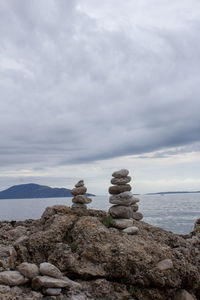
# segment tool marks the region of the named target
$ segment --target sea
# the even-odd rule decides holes
[[[179,234],[187,234],[193,230],[194,223],[196,219],[200,218],[200,193],[182,193],[180,194],[167,194],[143,195],[135,196],[140,199],[139,206],[139,211],[144,215],[143,221],[148,223]],[[46,198],[24,199],[12,199],[0,200],[0,220],[15,220],[36,219],[40,218],[46,207],[60,204],[63,205],[71,206],[72,202],[70,196],[65,198]],[[109,195],[104,196],[98,196],[92,197],[92,203],[88,204],[88,208],[99,209],[107,211],[111,205],[109,202]]]

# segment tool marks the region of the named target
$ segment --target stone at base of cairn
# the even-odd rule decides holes
[[[77,209],[87,209],[87,204],[92,202],[92,199],[91,199],[84,195],[86,193],[87,189],[84,185],[84,181],[82,180],[80,180],[76,185],[75,183],[75,188],[72,189],[71,192],[74,197],[73,196],[72,201],[73,203],[72,208]]]

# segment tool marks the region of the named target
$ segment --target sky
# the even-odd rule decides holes
[[[0,0],[0,7],[0,191],[12,185],[32,182],[57,187],[72,188],[78,180],[84,179],[89,192],[97,194],[107,194],[112,172],[126,167],[130,172],[132,189],[134,193],[186,190],[200,190],[200,38],[200,0],[159,0],[103,0],[99,1],[93,0]]]

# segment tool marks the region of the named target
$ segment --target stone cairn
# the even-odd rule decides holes
[[[84,185],[84,181],[82,180],[80,180],[75,186],[71,191],[71,192],[74,197],[73,196],[72,201],[73,203],[72,208],[87,209],[87,204],[91,203],[92,201],[92,199],[88,198],[85,194],[87,190],[87,189]]]
[[[138,228],[133,225],[134,220],[140,221],[144,216],[138,211],[138,207],[137,202],[139,202],[139,199],[134,197],[131,192],[131,186],[129,183],[132,177],[128,176],[129,171],[125,169],[121,170],[117,171],[112,174],[113,178],[111,180],[112,186],[109,187],[109,192],[111,195],[109,199],[109,202],[114,205],[109,208],[109,213],[115,222],[115,228],[121,229],[129,234],[134,234],[138,232]]]

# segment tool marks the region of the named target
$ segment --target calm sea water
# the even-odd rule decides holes
[[[139,211],[143,213],[144,217],[144,221],[154,225],[176,233],[186,234],[192,231],[195,219],[200,218],[200,193],[198,194],[182,194],[158,195],[143,195],[137,196],[140,198],[139,207]],[[36,219],[40,217],[47,206],[52,206],[58,204],[63,204],[71,207],[71,198],[46,198],[44,199],[22,199],[0,200],[0,220],[15,220]],[[92,203],[87,206],[91,208],[96,209],[109,210],[110,205],[108,200],[110,196],[98,196],[91,198],[93,199]]]

